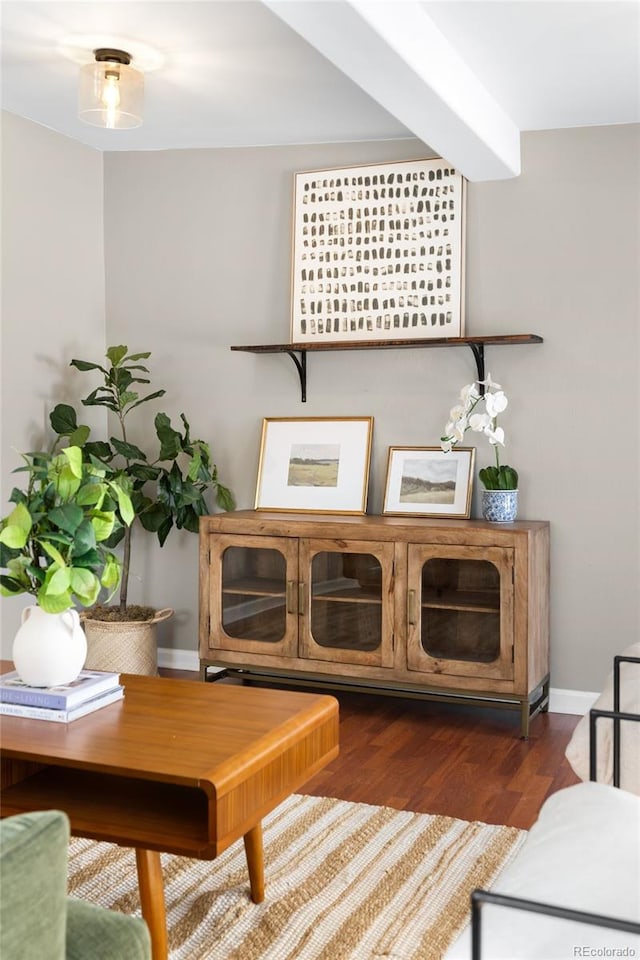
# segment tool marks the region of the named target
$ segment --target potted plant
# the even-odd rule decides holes
[[[81,448],[73,444],[56,453],[57,441],[53,451],[22,454],[25,466],[17,469],[27,473],[26,489],[14,488],[9,500],[16,505],[0,522],[0,565],[4,572],[0,576],[0,591],[4,596],[33,595],[37,604],[23,610],[23,622],[14,641],[13,655],[16,668],[25,682],[37,686],[49,686],[74,680],[85,663],[87,645],[74,605],[89,606],[95,603],[101,588],[114,592],[120,580],[121,564],[108,545],[115,531],[132,522],[134,513],[131,500],[122,485],[99,464],[84,459]]]
[[[50,417],[52,428],[58,435],[79,443],[85,459],[100,466],[108,477],[129,495],[134,518],[130,525],[119,523],[108,543],[113,548],[122,540],[122,574],[118,604],[98,604],[84,613],[89,647],[88,664],[98,667],[148,673],[157,673],[157,655],[154,625],[174,612],[169,607],[161,611],[128,603],[128,594],[133,530],[138,526],[156,535],[161,547],[174,527],[198,533],[200,516],[209,513],[206,496],[213,492],[218,505],[227,511],[234,508],[232,492],[220,482],[208,443],[190,436],[190,426],[184,414],[180,415],[182,430],[174,429],[166,413],[158,412],[153,420],[156,446],[150,455],[130,440],[127,433],[128,417],[141,406],[165,395],[164,388],[141,396],[138,387],[150,383],[147,367],[141,362],[149,358],[150,352],[129,354],[126,344],[107,348],[105,364],[72,358],[71,365],[80,371],[100,374],[100,383],[81,401],[84,406],[101,406],[116,417],[118,436],[110,436],[108,440],[92,440],[88,427],[79,424],[76,410],[68,404],[57,404]]]
[[[465,385],[460,392],[458,401],[450,411],[444,435],[441,439],[441,447],[446,453],[463,438],[468,429],[483,434],[495,450],[495,465],[482,468],[479,472],[479,477],[485,488],[482,494],[482,512],[484,518],[491,521],[506,522],[516,520],[518,503],[518,473],[512,466],[500,464],[499,448],[504,445],[505,436],[503,428],[497,425],[497,416],[506,409],[508,402],[500,384],[493,382],[489,373],[486,380]],[[484,412],[480,409],[484,404]]]

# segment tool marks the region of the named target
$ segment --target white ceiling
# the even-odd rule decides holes
[[[109,0],[105,2],[53,0],[1,0],[2,107],[101,150],[148,150],[203,147],[224,147],[418,137],[472,179],[491,179],[519,173],[519,131],[640,121],[640,0],[606,0],[599,2],[540,0],[297,0]],[[93,47],[114,45],[132,52],[134,64],[145,68],[145,119],[142,128],[108,132],[85,124],[76,117],[78,62],[90,62]]]

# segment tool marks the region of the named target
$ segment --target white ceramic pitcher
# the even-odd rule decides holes
[[[76,679],[84,665],[87,653],[86,637],[79,620],[78,613],[72,608],[56,614],[46,613],[36,604],[23,609],[22,623],[15,636],[13,646],[13,661],[20,677],[27,685],[46,687],[68,683]]]

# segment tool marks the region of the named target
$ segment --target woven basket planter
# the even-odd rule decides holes
[[[83,618],[83,626],[87,640],[87,657],[85,663],[85,669],[156,676],[158,672],[156,626],[160,622],[169,618],[175,612],[170,607],[157,612],[152,620],[126,621],[111,621]]]

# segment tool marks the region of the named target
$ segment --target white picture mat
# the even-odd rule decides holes
[[[466,517],[469,512],[473,468],[475,456],[475,448],[460,448],[447,453],[437,450],[404,449],[390,447],[389,454],[387,481],[384,502],[383,513],[437,516],[447,517],[452,516]],[[431,503],[422,505],[418,502],[402,502],[400,498],[402,480],[406,473],[407,462],[420,461],[429,466],[442,463],[448,465],[447,473],[451,473],[451,467],[455,465],[455,491],[453,503]]]
[[[263,423],[262,444],[255,505],[257,509],[290,510],[296,511],[365,513],[366,503],[373,417],[339,419],[265,419]],[[307,445],[339,445],[337,485],[332,487],[290,486],[288,480],[292,448]]]

